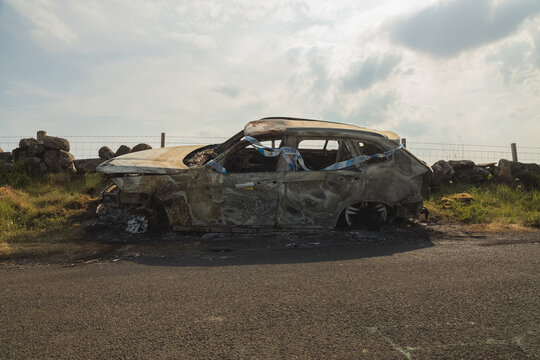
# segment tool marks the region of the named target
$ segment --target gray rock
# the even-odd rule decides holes
[[[16,148],[12,150],[12,156],[13,160],[17,160],[16,159],[21,151],[22,151],[24,150],[20,148]]]
[[[72,154],[66,151],[60,150],[47,150],[44,155],[44,161],[47,167],[50,172],[57,173],[65,171],[75,171],[73,164],[74,158]]]
[[[43,161],[39,163],[39,172],[42,173],[46,173],[48,170],[47,165],[46,167],[45,161],[44,163]]]
[[[437,186],[448,182],[452,178],[455,173],[454,169],[450,166],[448,162],[443,160],[440,160],[432,165],[433,175],[431,178],[431,185]]]
[[[107,160],[112,158],[115,157],[115,153],[108,147],[106,146],[104,146],[100,148],[98,152],[98,156],[102,159]]]
[[[63,169],[67,172],[72,173],[76,173],[76,168],[75,170],[74,164],[72,161],[66,169]]]
[[[71,151],[70,150],[70,145],[68,140],[67,139],[51,136],[44,136],[44,144],[45,148],[49,149],[58,150],[63,150],[67,152]]]
[[[12,153],[10,152],[0,152],[0,161],[9,162],[11,162],[13,159]]]
[[[4,171],[9,171],[14,165],[13,163],[9,162],[4,162],[1,164]]]
[[[500,159],[498,166],[498,173],[499,177],[503,180],[512,181],[518,178],[520,182],[527,186],[536,187],[540,187],[540,165],[533,163],[524,163],[511,161],[504,159]]]
[[[454,177],[457,181],[466,182],[477,183],[486,181],[491,173],[484,168],[478,167],[473,161],[469,160],[459,160],[457,161],[450,161],[448,162],[455,172]]]
[[[131,152],[135,152],[147,150],[152,149],[153,148],[149,145],[144,143],[142,143],[135,145],[131,150]]]
[[[58,151],[54,150],[49,150],[45,152],[44,157],[44,161],[47,167],[48,171],[54,173],[58,173],[62,171],[63,170],[59,164],[58,161]]]
[[[127,154],[131,152],[131,148],[125,145],[121,145],[117,150],[115,154],[115,157]]]
[[[24,138],[19,140],[19,148],[23,149],[27,149],[31,144],[38,144],[37,140],[33,138]]]
[[[104,159],[100,158],[97,158],[93,159],[84,159],[74,160],[73,163],[77,172],[82,174],[92,172],[96,172],[96,167],[105,161]]]
[[[15,161],[19,161],[24,159],[28,157],[27,151],[21,148],[17,148],[12,151],[13,159]]]
[[[22,160],[23,165],[26,173],[33,174],[37,174],[41,172],[40,170],[40,166],[43,162],[40,158],[36,157],[28,157]]]
[[[29,157],[28,160],[33,162],[34,164],[38,164],[42,162],[42,161],[39,157],[31,156],[33,157]]]
[[[70,153],[66,151],[60,150],[58,153],[57,157],[59,165],[63,168],[66,169],[70,168],[70,164],[72,164],[74,160],[74,156]]]
[[[486,170],[494,177],[498,177],[498,172],[499,170],[496,162],[493,162],[489,163],[483,163],[475,164],[479,167]]]
[[[452,160],[448,161],[449,165],[453,168],[453,170],[457,172],[461,170],[463,170],[472,169],[476,167],[475,163],[473,161],[469,160],[460,160],[454,161],[456,160]]]
[[[486,181],[490,175],[490,171],[487,169],[487,165],[493,166],[487,163],[485,168],[478,167],[472,160],[461,160],[457,161],[453,160],[447,162],[443,160],[440,160],[433,164],[432,168],[434,172],[433,176],[431,180],[431,185],[436,186],[447,183],[451,180],[455,180],[463,182],[469,182],[476,183]]]
[[[42,157],[44,154],[46,150],[44,145],[36,143],[33,143],[29,145],[27,149],[27,152],[29,156],[35,156]]]
[[[456,172],[455,176],[457,180],[464,182],[475,183],[479,183],[488,180],[490,173],[488,170],[476,166],[473,168],[460,170]]]

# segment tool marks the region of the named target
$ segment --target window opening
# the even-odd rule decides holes
[[[363,141],[359,141],[358,145],[360,152],[361,155],[365,155],[367,156],[376,154],[380,154],[384,153],[385,150],[380,145],[368,142]],[[372,158],[366,161],[367,165],[381,163],[387,160],[386,156],[381,158]]]
[[[251,146],[251,144],[244,140],[244,146],[239,149],[232,152],[226,156],[223,163],[223,167],[226,169],[227,173],[237,173],[260,172],[271,172],[276,171],[278,161],[278,157],[267,157],[263,155],[256,149]],[[272,144],[279,144],[279,148],[283,146],[283,141],[280,139],[266,139],[259,142],[264,146],[269,147],[273,147]]]
[[[298,148],[304,160],[306,167],[311,170],[321,170],[335,163],[349,159],[353,157],[346,145],[344,141],[331,139],[303,139],[298,143]]]

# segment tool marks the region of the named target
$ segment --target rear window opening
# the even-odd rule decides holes
[[[306,167],[311,170],[321,170],[335,163],[343,161],[352,158],[352,156],[346,145],[342,140],[328,139],[304,139],[299,142],[298,149],[304,160]]]
[[[361,155],[365,155],[367,156],[377,154],[382,154],[385,150],[380,146],[376,144],[368,142],[362,141],[361,141],[357,143],[360,151],[359,151]],[[370,159],[366,162],[368,165],[381,163],[387,160],[387,158],[385,157],[378,158],[372,158]]]

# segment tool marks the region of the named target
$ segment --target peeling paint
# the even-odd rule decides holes
[[[431,172],[430,168],[407,151],[399,150],[387,158],[373,163],[362,163],[343,170],[325,171],[317,168],[318,156],[326,162],[347,160],[339,156],[357,157],[366,149],[358,146],[359,141],[385,151],[395,148],[399,138],[394,132],[378,131],[345,124],[285,118],[256,120],[247,124],[243,133],[237,134],[223,144],[177,147],[143,151],[114,158],[100,165],[98,169],[108,175],[119,189],[118,199],[145,199],[144,206],[164,206],[173,230],[224,231],[240,231],[244,229],[271,228],[314,229],[335,227],[345,208],[354,204],[376,203],[383,204],[403,216],[415,215],[421,207],[422,193],[426,183],[424,177]],[[329,139],[340,144],[338,149],[298,150],[312,161],[310,171],[291,171],[276,158],[265,158],[242,139],[245,135],[254,136],[260,141],[272,141],[297,150],[300,141],[307,139]],[[228,173],[221,173],[203,164],[210,159],[227,168]]]

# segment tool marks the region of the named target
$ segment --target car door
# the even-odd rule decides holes
[[[275,171],[277,159],[266,158],[247,144],[216,159],[217,166],[221,167],[226,170],[222,172],[208,166],[203,170],[198,179],[191,187],[188,195],[191,213],[194,220],[193,225],[223,228],[262,228],[275,227],[277,223],[276,209],[280,179],[280,174]]]
[[[365,188],[365,174],[362,164],[348,168],[337,170],[322,170],[335,163],[354,157],[351,147],[346,140],[322,138],[298,138],[297,147],[304,160],[309,171],[299,170],[282,173],[281,195],[278,201],[278,223],[281,228],[323,228],[334,227],[341,211],[353,201],[362,198]],[[334,148],[328,146],[333,141]]]

